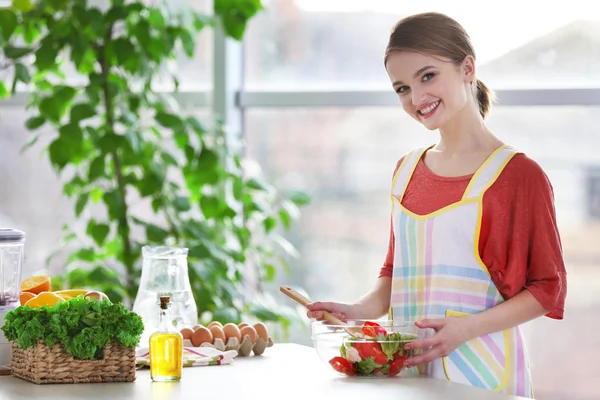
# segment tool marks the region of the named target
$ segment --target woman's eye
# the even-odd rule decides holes
[[[428,73],[424,75],[422,79],[423,81],[427,81],[434,77],[436,75],[433,73]]]
[[[402,86],[400,87],[395,91],[398,93],[402,93],[406,92],[409,88],[406,86]]]

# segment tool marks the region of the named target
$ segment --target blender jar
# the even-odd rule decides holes
[[[24,257],[24,249],[25,235],[22,231],[11,229],[4,229],[0,228],[0,328],[4,325],[5,314],[19,306],[19,302],[22,266]],[[10,368],[12,348],[12,344],[5,339],[2,329],[0,331],[0,376],[10,372]]]
[[[24,256],[24,247],[25,235],[22,231],[11,229],[0,229],[0,307],[14,305],[19,301],[22,266]]]

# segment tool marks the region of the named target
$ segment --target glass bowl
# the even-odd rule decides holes
[[[311,337],[315,348],[321,360],[328,365],[335,372],[344,376],[363,377],[394,377],[404,370],[405,361],[416,354],[414,350],[404,350],[405,344],[427,337],[426,330],[419,328],[412,322],[385,320],[368,321],[364,320],[348,320],[345,325],[334,325],[326,321],[311,321]],[[351,335],[346,329],[352,332]]]

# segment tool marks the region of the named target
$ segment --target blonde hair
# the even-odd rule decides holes
[[[398,21],[394,26],[391,32],[385,52],[384,65],[386,64],[391,53],[397,51],[412,51],[435,57],[442,57],[450,60],[456,65],[460,65],[466,56],[472,56],[475,60],[475,52],[469,36],[463,27],[455,20],[441,13],[428,12],[408,16]],[[477,100],[482,118],[486,117],[491,107],[494,97],[493,91],[480,80],[476,78],[474,89],[474,95]]]

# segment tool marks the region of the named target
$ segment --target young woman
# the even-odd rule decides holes
[[[491,92],[477,77],[474,51],[469,37],[461,25],[447,16],[436,13],[424,13],[402,19],[393,28],[385,54],[385,67],[405,112],[429,130],[438,130],[441,136],[436,144],[412,151],[400,159],[394,172],[391,188],[392,210],[389,250],[375,288],[353,304],[332,302],[317,302],[309,305],[308,317],[321,319],[324,309],[343,319],[378,319],[389,313],[391,318],[415,322],[418,327],[432,329],[436,334],[408,345],[411,349],[423,349],[423,353],[408,360],[408,366],[419,366],[422,372],[437,378],[525,397],[533,397],[527,351],[519,325],[544,315],[562,320],[566,293],[566,274],[556,220],[552,187],[542,168],[525,154],[504,143],[489,130],[484,122],[491,105]]]

